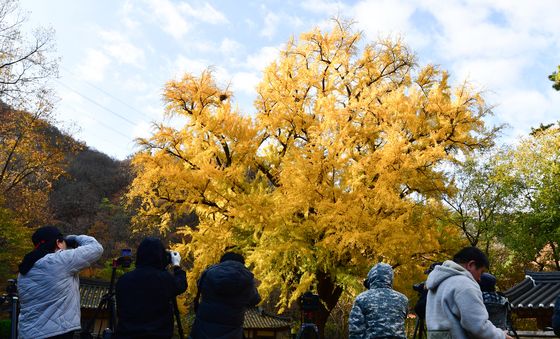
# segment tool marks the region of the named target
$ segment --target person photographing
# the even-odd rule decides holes
[[[136,266],[134,270],[123,275],[116,284],[117,317],[116,339],[141,339],[145,338],[158,339],[171,338],[173,334],[173,303],[176,297],[187,289],[186,274],[180,267],[181,258],[178,252],[166,250],[160,239],[147,236],[140,244],[137,250],[136,261]],[[173,274],[167,270],[168,265],[173,265]]]
[[[465,247],[454,255],[453,260],[447,260],[441,265],[435,267],[428,277],[426,284],[428,291],[426,311],[427,339],[464,339],[468,338],[491,339],[512,339],[507,333],[492,324],[485,306],[479,283],[481,276],[489,267],[489,262],[485,254],[479,249],[475,247]]]
[[[261,300],[253,273],[245,265],[245,259],[240,253],[226,252],[220,259],[219,263],[211,266],[204,271],[198,281],[198,293],[195,299],[195,307],[196,316],[190,332],[190,339],[240,339],[244,337],[243,330],[244,316],[247,309],[256,306]]]
[[[73,338],[74,332],[80,329],[80,315],[79,272],[99,259],[103,252],[103,248],[95,238],[86,235],[70,236],[64,238],[59,229],[53,226],[47,225],[36,230],[31,237],[35,249],[24,256],[19,268],[17,283],[20,303],[19,323],[18,328],[19,338]]]

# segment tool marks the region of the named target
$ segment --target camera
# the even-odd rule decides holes
[[[79,245],[74,236],[70,236],[68,237],[64,237],[63,239],[65,242],[68,249],[74,249],[78,247]]]
[[[301,296],[299,300],[302,311],[307,312],[311,312],[318,311],[320,306],[320,300],[318,295],[308,291],[309,292],[306,292]]]
[[[172,262],[171,257],[171,250],[166,250],[165,252],[166,254],[164,260],[165,267],[170,266]]]
[[[8,279],[7,281],[8,283],[5,289],[6,294],[0,296],[0,305],[10,301],[12,297],[17,297],[17,289],[16,280],[14,279]]]
[[[423,293],[425,290],[425,282],[419,282],[421,283],[417,283],[412,286],[414,291],[418,292],[419,293]]]
[[[17,336],[18,317],[19,301],[17,294],[17,287],[15,279],[9,279],[5,290],[7,294],[0,296],[0,301],[1,311],[7,311],[10,315],[10,338],[16,338]],[[4,305],[5,302],[8,305]]]
[[[124,268],[129,268],[131,265],[133,260],[132,259],[132,250],[130,249],[122,249],[121,251],[121,255],[118,259],[113,259],[113,267],[115,267],[120,266]]]
[[[16,280],[14,279],[8,279],[8,285],[7,285],[5,290],[8,295],[8,296],[12,296],[17,295],[17,289]]]

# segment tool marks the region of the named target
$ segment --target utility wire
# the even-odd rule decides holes
[[[72,71],[67,68],[62,66],[64,70],[72,75],[77,79],[85,83],[101,92],[106,95],[126,106],[135,112],[140,114],[144,116],[146,118],[152,120],[150,119],[154,119],[141,111],[137,109],[125,101],[104,90],[101,88],[86,80],[82,79]]]
[[[102,121],[96,119],[93,114],[86,113],[89,117],[97,123],[111,131],[121,136],[127,140],[128,141],[132,141],[130,136],[125,135],[125,134],[111,126],[107,124]],[[71,105],[67,105],[69,108],[77,112],[79,110],[75,108],[75,107]]]
[[[94,100],[85,95],[81,93],[69,86],[65,84],[61,81],[59,79],[55,79],[59,84],[71,91],[77,94],[95,105],[101,108],[118,117],[133,126],[136,126],[136,123],[120,114],[100,104]]]
[[[118,130],[107,124],[101,121],[96,119],[93,114],[86,112],[87,116],[100,125],[111,132],[116,133],[120,137],[126,140],[128,144],[132,143],[131,137],[124,134]],[[134,153],[134,151],[124,146],[119,146],[126,143],[116,143],[110,138],[104,137],[97,138],[105,143],[110,143],[114,147],[113,150],[117,148],[121,150],[123,154],[129,155]],[[68,109],[76,112],[80,111],[72,105],[66,105]],[[108,151],[100,151],[113,157],[117,156],[113,153],[111,156]],[[96,136],[99,135],[96,133],[92,133]],[[88,147],[92,147],[92,145],[88,145]]]

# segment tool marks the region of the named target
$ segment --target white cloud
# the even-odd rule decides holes
[[[201,7],[194,7],[185,2],[179,6],[181,11],[200,21],[212,24],[225,24],[229,22],[225,15],[221,12],[217,10],[208,3],[206,3]]]
[[[163,107],[160,105],[148,105],[144,107],[143,111],[150,116],[153,117],[154,120],[161,120],[163,117]]]
[[[146,138],[152,135],[152,127],[153,125],[149,122],[143,121],[139,121],[134,127],[132,133],[133,138]]]
[[[191,26],[183,14],[179,6],[177,6],[169,0],[151,0],[146,2],[150,9],[149,15],[154,15],[156,20],[164,31],[177,39],[180,39],[190,30]]]
[[[80,107],[83,102],[83,98],[78,94],[76,92],[72,91],[65,87],[61,87],[57,89],[57,94],[60,98],[62,102],[67,104],[70,103],[75,104]]]
[[[220,45],[219,50],[222,54],[227,55],[237,54],[243,50],[244,46],[238,42],[234,40],[228,38],[224,38],[221,42]]]
[[[542,47],[547,40],[536,31],[526,30],[517,25],[511,27],[492,21],[492,13],[500,13],[507,22],[511,20],[506,12],[497,12],[489,6],[468,7],[463,4],[458,4],[451,2],[446,2],[439,6],[429,9],[441,27],[441,31],[436,36],[437,45],[435,47],[441,55],[447,58],[456,58],[478,56],[492,57],[505,55],[512,56]]]
[[[178,3],[168,0],[144,0],[148,7],[148,11],[146,15],[156,21],[163,31],[169,34],[178,40],[183,39],[188,32],[193,28],[193,23],[200,22],[216,25],[229,23],[227,17],[208,3],[205,3],[201,6],[193,6],[186,2]]]
[[[406,43],[411,45],[422,61],[427,59],[450,71],[455,81],[460,82],[466,79],[478,88],[486,91],[485,96],[489,104],[495,105],[495,117],[491,119],[497,123],[508,123],[513,127],[505,133],[516,136],[528,133],[530,127],[555,120],[560,106],[560,96],[548,88],[545,68],[550,66],[550,73],[557,63],[551,53],[560,49],[560,32],[555,14],[560,11],[560,2],[552,0],[534,1],[522,1],[496,0],[491,2],[484,0],[427,0],[420,2],[409,0],[365,0],[357,3],[348,11],[356,21],[358,29],[364,31],[367,40],[376,40],[379,36],[403,34]],[[325,9],[329,1],[312,0],[306,3],[322,3]]]
[[[188,50],[195,51],[202,53],[209,53],[215,51],[217,47],[216,48],[216,43],[212,41],[189,41],[188,46]]]
[[[257,25],[252,19],[248,18],[247,17],[244,21],[247,26],[251,28],[255,28]]]
[[[380,36],[385,36],[389,34],[402,34],[411,30],[412,32],[409,19],[414,12],[416,7],[407,1],[399,0],[383,0],[379,1],[369,0],[358,3],[351,11],[352,17],[357,21],[358,25],[366,34],[371,39],[375,39]]]
[[[111,62],[109,57],[108,57],[102,52],[98,50],[91,49],[87,49],[85,58],[81,64],[77,68],[78,75],[85,80],[96,82],[100,82],[104,80],[106,71]]]
[[[256,69],[262,71],[273,61],[279,56],[279,52],[282,48],[282,46],[264,46],[256,53],[248,56],[246,62],[246,67],[252,69]]]
[[[279,15],[269,11],[265,16],[264,19],[264,26],[261,31],[260,35],[270,39],[271,38],[275,35],[277,30],[280,23],[280,19]]]
[[[537,127],[542,123],[549,123],[558,120],[551,117],[550,112],[556,111],[556,107],[560,104],[560,98],[557,98],[557,92],[552,96],[533,89],[521,90],[523,89],[513,89],[507,93],[502,93],[497,100],[501,100],[495,110],[495,118],[502,122],[510,124],[513,128],[512,135],[517,136],[527,134],[531,127]]]
[[[285,19],[286,24],[294,30],[298,30],[304,27],[305,22],[304,21],[301,17],[297,16],[286,16]]]
[[[336,16],[343,13],[347,7],[344,3],[339,1],[323,0],[306,0],[301,3],[301,7],[308,11],[321,14],[325,14],[331,16]]]
[[[83,131],[89,129],[99,124],[92,116],[91,109],[76,93],[66,90],[61,90],[59,93],[62,99],[59,105],[58,104],[56,110],[58,116],[64,120],[64,125],[73,131],[72,136],[77,139],[83,139]]]
[[[190,73],[196,76],[200,75],[200,74],[210,66],[209,62],[203,59],[194,59],[187,57],[183,55],[179,55],[176,59],[173,66],[174,67],[174,71],[176,75],[181,76],[185,73]]]
[[[116,59],[119,63],[133,65],[140,68],[144,68],[145,58],[144,51],[128,41],[127,37],[116,31],[100,31],[100,35],[106,43],[103,47],[107,54]]]
[[[478,57],[473,59],[462,58],[457,60],[452,64],[453,76],[459,82],[467,80],[478,88],[494,90],[500,89],[511,88],[512,84],[519,84],[523,82],[523,71],[527,68],[528,61],[523,58],[492,58]]]
[[[137,75],[127,76],[120,80],[120,86],[124,89],[131,92],[138,93],[142,93],[147,91],[150,87],[150,85],[145,81],[144,81],[140,75],[136,74]]]
[[[558,25],[558,19],[556,15],[560,9],[560,5],[558,1],[554,0],[528,1],[495,0],[489,3],[496,9],[504,13],[512,27],[517,27],[523,30],[543,31],[553,33],[557,39]]]
[[[233,92],[236,93],[241,92],[247,95],[252,97],[256,97],[256,87],[260,80],[259,76],[254,72],[239,72],[235,73],[231,82]]]
[[[223,86],[223,87],[227,86],[231,83],[232,79],[232,77],[228,69],[225,68],[221,66],[212,66],[211,69],[214,77],[218,86]]]
[[[122,20],[122,21],[127,29],[131,30],[135,30],[136,29],[140,26],[140,22],[132,17],[132,13],[134,8],[133,4],[130,0],[126,0],[121,8],[120,13]]]

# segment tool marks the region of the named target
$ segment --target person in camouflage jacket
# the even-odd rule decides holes
[[[405,327],[405,320],[407,315],[408,297],[392,289],[393,281],[393,271],[390,265],[383,263],[377,263],[369,272],[366,280],[364,284],[368,290],[359,294],[355,300],[349,316],[349,339],[392,338],[406,338]]]

